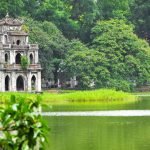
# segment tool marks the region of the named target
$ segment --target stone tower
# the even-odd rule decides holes
[[[28,33],[24,32],[22,29],[22,21],[18,19],[9,18],[8,14],[6,17],[1,20],[0,21],[0,91],[4,92],[5,91],[30,91],[28,92],[35,91],[41,91],[41,65],[39,64],[38,55],[38,45],[36,44],[29,44],[28,39]],[[22,56],[26,56],[27,60],[28,60],[29,64],[25,70],[21,68],[21,60]]]

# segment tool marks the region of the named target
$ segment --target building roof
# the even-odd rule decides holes
[[[10,18],[8,14],[4,17],[6,18],[1,19],[0,22],[0,26],[3,25],[17,26],[21,26],[23,23],[23,21],[18,19]]]
[[[12,36],[28,36],[28,33],[21,31],[8,31],[7,33]]]

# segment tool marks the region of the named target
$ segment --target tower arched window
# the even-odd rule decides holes
[[[8,53],[5,53],[5,63],[8,63],[9,61],[9,57]]]
[[[19,52],[16,56],[15,60],[16,64],[21,64],[21,54]]]
[[[5,36],[4,34],[4,39],[5,43],[7,43],[7,39],[8,39],[6,34]]]
[[[16,43],[18,45],[20,45],[21,41],[19,40],[17,40]]]
[[[30,57],[30,64],[33,64],[34,63],[33,54],[30,54],[29,59]]]

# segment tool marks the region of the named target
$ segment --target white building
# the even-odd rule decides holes
[[[28,39],[28,33],[24,32],[22,29],[22,21],[18,19],[9,18],[8,14],[6,17],[1,20],[0,21],[0,91],[4,92],[5,91],[41,91],[41,65],[39,64],[38,55],[38,45],[36,44],[29,44]],[[26,70],[22,69],[21,64],[21,57],[25,55],[28,59],[29,63]]]

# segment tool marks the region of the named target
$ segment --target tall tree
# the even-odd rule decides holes
[[[137,34],[141,37],[145,39],[150,42],[150,24],[149,26],[150,20],[150,16],[149,18],[150,10],[150,1],[148,0],[135,0],[134,4],[132,6],[132,16],[131,20],[135,25]]]
[[[144,85],[150,81],[150,49],[149,44],[145,41],[140,39],[133,33],[133,29],[132,25],[127,25],[124,20],[112,19],[108,21],[98,21],[95,27],[92,28],[92,34],[91,38],[92,42],[91,44],[91,48],[89,48],[79,41],[73,40],[70,44],[69,50],[68,51],[67,56],[64,62],[64,66],[65,70],[69,72],[72,76],[76,76],[79,82],[79,88],[90,88],[90,86],[94,84],[94,86],[99,88],[102,87],[108,87],[115,88],[119,90],[130,91],[135,86]]]
[[[11,16],[16,17],[20,16],[23,10],[23,8],[24,4],[22,0],[1,0],[0,3],[0,17],[3,17],[7,14],[5,13],[9,13]]]
[[[80,27],[79,34],[79,38],[84,41],[87,42],[89,41],[89,36],[91,27],[93,27],[94,21],[95,21],[97,16],[99,13],[97,5],[97,2],[94,0],[68,0],[67,2],[69,6],[70,4],[71,9],[70,12],[72,20],[76,21],[76,23],[77,21]]]
[[[104,67],[107,63],[105,58],[103,54],[102,53],[89,48],[78,40],[72,40],[70,43],[70,44],[66,59],[65,59],[63,68],[62,69],[70,75],[70,77],[76,76],[78,81],[78,87],[84,89],[90,88],[93,82],[98,82],[98,74],[103,80],[99,86],[105,85],[104,84],[104,82],[106,82],[110,76],[109,77],[109,73],[106,67]]]
[[[56,83],[58,74],[57,70],[59,69],[59,65],[64,58],[67,47],[68,40],[67,40],[53,23],[49,22],[46,21],[42,22],[35,21],[31,19],[27,19],[26,22],[26,23],[29,27],[30,37],[30,42],[33,43],[38,43],[39,45],[39,54],[40,62],[42,66],[43,70],[42,73],[42,77],[46,79],[54,79]]]
[[[79,28],[79,26],[77,22],[71,19],[71,13],[70,15],[71,6],[69,5],[68,4],[66,0],[44,0],[40,2],[37,10],[34,17],[37,20],[45,20],[50,21],[56,24],[56,25],[63,33],[63,34],[69,38],[72,38],[77,37]]]
[[[128,25],[122,20],[114,20],[112,19],[108,21],[101,21],[97,22],[96,26],[92,29],[92,35],[93,33],[92,40],[93,38],[92,47],[93,48],[97,51],[103,52],[108,61],[108,65],[107,67],[110,73],[111,73],[111,77],[112,79],[125,80],[131,84],[135,83],[136,85],[140,85],[145,84],[145,83],[150,81],[150,66],[149,68],[150,60],[150,49],[149,44],[145,41],[138,38],[133,32],[133,27]]]
[[[24,4],[23,10],[22,14],[25,15],[29,15],[29,16],[34,18],[36,14],[38,9],[39,9],[40,5],[40,1],[42,0],[22,0]]]
[[[118,0],[97,0],[97,4],[100,11],[101,12],[99,18],[97,19],[101,19],[106,20],[112,18],[125,19],[129,17],[130,15],[131,9],[130,11],[130,6],[133,2],[135,0],[120,0],[122,1]]]

